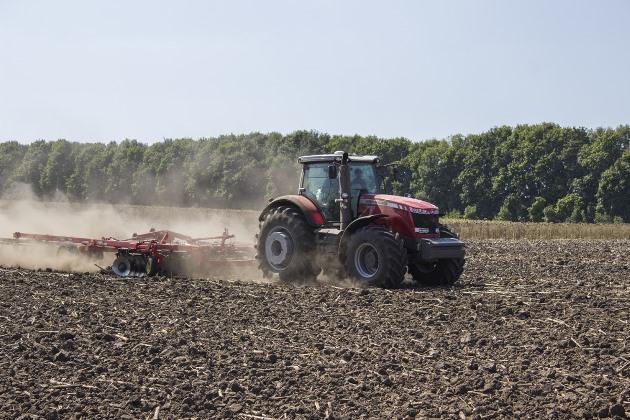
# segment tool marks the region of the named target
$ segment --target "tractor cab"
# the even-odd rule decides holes
[[[333,154],[306,156],[300,157],[298,161],[303,165],[299,194],[307,197],[320,208],[327,224],[338,224],[340,219],[338,199],[340,198],[339,169],[342,162],[343,154],[338,152]],[[380,192],[380,178],[377,168],[379,160],[377,156],[359,156],[349,155],[348,160],[350,182],[349,187],[352,215],[355,219],[358,215],[359,199],[362,194],[376,194]]]

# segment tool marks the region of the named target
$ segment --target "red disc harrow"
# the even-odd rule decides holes
[[[233,244],[234,237],[226,228],[221,235],[196,238],[168,230],[152,230],[148,233],[134,234],[128,239],[119,239],[111,237],[94,238],[15,232],[12,239],[2,239],[3,244],[24,245],[42,243],[58,247],[58,254],[67,253],[101,260],[107,254],[114,254],[114,259],[111,265],[111,271],[120,276],[182,275],[191,275],[235,269],[246,266],[255,266],[251,246]]]

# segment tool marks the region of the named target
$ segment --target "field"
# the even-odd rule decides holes
[[[630,240],[469,240],[466,272],[457,287],[451,289],[387,290],[346,288],[331,284],[300,288],[241,279],[121,279],[95,273],[75,274],[7,268],[0,269],[0,412],[9,418],[25,414],[49,419],[79,417],[143,418],[228,417],[247,419],[278,418],[480,418],[561,418],[623,416],[630,406]]]

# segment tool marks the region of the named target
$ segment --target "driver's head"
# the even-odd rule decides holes
[[[353,172],[355,178],[361,178],[363,174],[361,169],[359,168],[355,168]]]

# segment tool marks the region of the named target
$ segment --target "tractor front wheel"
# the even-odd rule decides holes
[[[442,259],[432,263],[417,263],[409,266],[409,271],[413,278],[419,285],[426,286],[452,286],[459,278],[463,272],[464,266],[464,258],[456,259]]]
[[[407,262],[407,256],[403,242],[397,234],[391,232],[384,227],[368,226],[353,233],[349,240],[345,254],[345,268],[350,277],[362,285],[386,288],[398,288],[404,279]]]
[[[302,214],[295,207],[281,206],[270,210],[260,225],[260,231],[257,237],[257,258],[259,262],[259,267],[268,278],[274,273],[278,273],[281,281],[296,283],[314,281],[321,270],[315,264],[315,233],[313,228],[309,226]]]
[[[444,259],[429,263],[417,263],[409,266],[409,272],[412,276],[414,281],[423,286],[452,286],[459,279],[463,272],[465,261],[464,257],[455,259]],[[459,238],[459,236],[446,225],[440,225],[440,237],[445,238]]]

